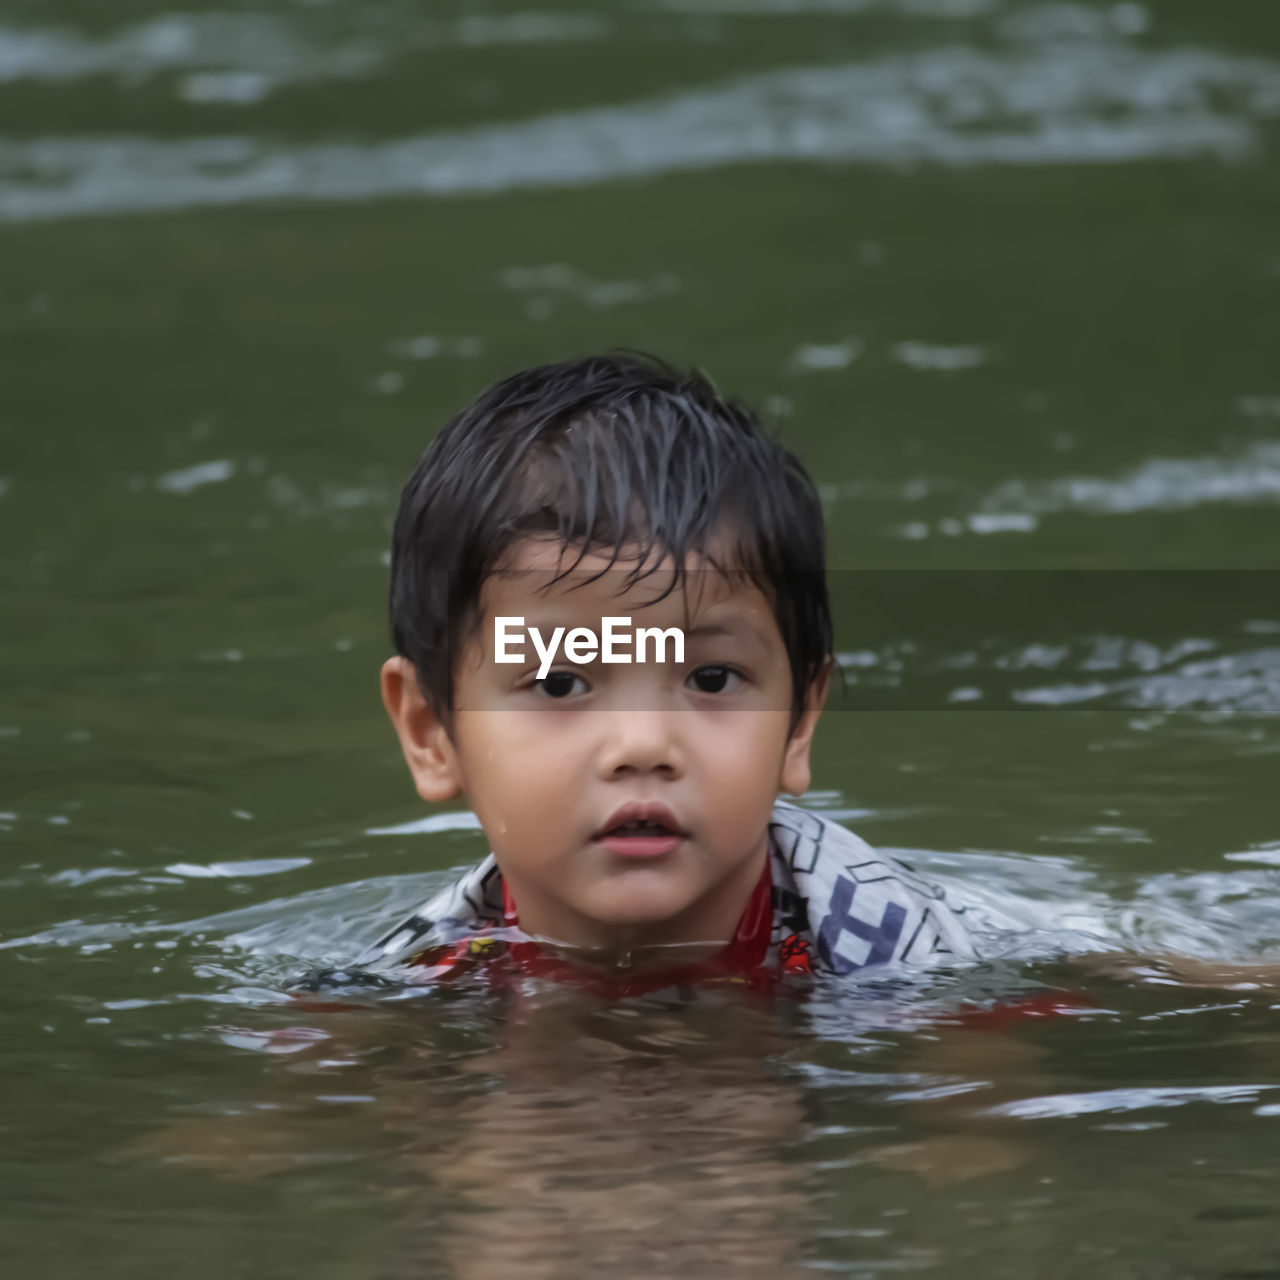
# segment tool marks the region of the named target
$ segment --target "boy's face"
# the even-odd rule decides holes
[[[652,944],[725,941],[731,935],[765,863],[769,815],[779,790],[800,794],[809,786],[809,747],[826,687],[823,679],[793,729],[789,659],[769,601],[743,577],[727,578],[691,561],[685,588],[652,602],[668,582],[669,564],[644,581],[625,586],[625,562],[610,568],[607,555],[587,554],[568,579],[548,585],[564,554],[557,544],[531,540],[517,544],[482,592],[480,624],[455,664],[453,725],[447,733],[422,696],[408,660],[393,657],[383,668],[383,695],[422,797],[436,802],[464,792],[480,821],[515,901],[523,930],[579,946],[617,950]],[[524,662],[497,662],[494,618],[521,618],[548,639],[556,627],[584,627],[599,635],[604,617],[630,616],[632,627],[683,628],[684,661],[653,661],[608,664],[570,661],[563,642],[545,678],[539,680],[540,658],[523,630]]]

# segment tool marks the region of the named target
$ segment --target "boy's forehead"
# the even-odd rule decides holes
[[[566,547],[554,541],[526,539],[515,545],[486,580],[482,597],[487,614],[529,613],[540,605],[590,610],[598,607],[600,614],[663,606],[688,618],[745,608],[754,613],[769,606],[758,585],[746,571],[718,568],[705,556],[693,552],[686,559],[680,582],[672,591],[676,562],[670,557],[652,556],[643,563],[639,553],[615,557],[609,552]]]

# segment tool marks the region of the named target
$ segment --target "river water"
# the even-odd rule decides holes
[[[1271,5],[1010,0],[643,0],[607,5],[317,0],[170,11],[149,0],[10,0],[0,21],[0,1246],[10,1275],[133,1277],[667,1276],[1272,1277],[1280,1274],[1280,1035],[1273,975],[1223,977],[1213,966],[1280,961],[1280,316],[1280,14]],[[615,344],[653,349],[762,404],[811,465],[827,507],[844,684],[820,731],[811,804],[909,860],[986,913],[985,964],[922,988],[828,991],[766,1009],[718,998],[599,1005],[553,990],[516,1009],[474,993],[341,1014],[291,1008],[279,986],[299,966],[341,962],[484,846],[465,812],[422,814],[377,701],[389,519],[400,480],[443,418],[501,372]],[[1018,1021],[956,1012],[1061,992],[1071,1011]]]

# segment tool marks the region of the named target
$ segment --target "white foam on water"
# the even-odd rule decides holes
[[[398,359],[419,361],[440,358],[450,358],[473,359],[482,354],[484,347],[483,340],[472,335],[456,338],[446,338],[433,335],[422,334],[393,340],[388,345],[388,353]]]
[[[595,279],[567,264],[554,263],[537,266],[517,266],[506,269],[500,274],[500,284],[509,291],[531,297],[532,301],[545,306],[553,299],[560,297],[571,298],[593,309],[610,309],[618,306],[642,303],[679,294],[683,286],[679,277],[670,272],[659,272],[647,279]]]
[[[1207,1086],[1135,1087],[1079,1093],[1038,1096],[995,1105],[984,1109],[981,1114],[1031,1119],[1064,1118],[1103,1113],[1121,1113],[1158,1108],[1180,1107],[1195,1102],[1221,1104],[1258,1103],[1262,1096],[1280,1087],[1273,1083]]]
[[[989,699],[988,706],[1064,707],[1092,705],[1195,717],[1208,724],[1239,716],[1266,719],[1280,713],[1280,646],[1229,649],[1207,639],[1188,637],[1164,646],[1131,637],[1099,634],[1079,636],[1070,645],[1034,643],[1007,648],[994,644],[950,652],[919,651],[911,642],[887,644],[882,649],[837,653],[836,659],[851,684],[877,691],[898,690],[906,705],[913,705],[913,689],[919,681],[925,705],[936,706],[939,693],[931,687],[939,673],[957,673],[958,683],[945,695],[952,704]],[[1241,731],[1253,736],[1264,730],[1241,726]]]
[[[59,82],[108,75],[136,84],[163,73],[190,68],[223,68],[244,75],[257,74],[268,84],[368,73],[382,61],[377,47],[367,41],[352,41],[326,51],[316,47],[282,16],[257,13],[224,14],[208,13],[164,14],[101,36],[88,35],[67,27],[32,27],[0,26],[0,83],[23,81]]]
[[[312,859],[308,857],[229,861],[204,864],[178,863],[165,867],[167,873],[187,878],[229,878],[254,877],[280,874],[311,865]]]
[[[718,86],[615,106],[593,107],[525,120],[377,142],[293,143],[241,135],[162,139],[137,136],[0,139],[0,219],[12,221],[234,205],[273,200],[351,201],[394,196],[445,197],[592,184],[733,165],[767,163],[939,164],[952,166],[1129,163],[1146,159],[1245,158],[1259,148],[1258,122],[1280,115],[1280,62],[1197,49],[1148,49],[1113,40],[995,51],[956,46],[842,65],[783,69],[741,78]]]
[[[67,27],[0,25],[0,85],[22,81],[71,82],[95,76],[110,76],[127,87],[145,84],[159,75],[190,71],[179,84],[179,95],[192,102],[254,103],[283,86],[314,81],[364,78],[411,52],[419,50],[581,42],[605,38],[613,24],[602,15],[531,11],[506,14],[470,14],[446,21],[376,21],[377,9],[367,4],[353,30],[325,37],[299,15],[205,12],[164,14],[96,36]]]
[[[1098,8],[1078,4],[1057,2],[1015,11],[1004,16],[999,23],[1000,32],[1008,38],[1032,42],[1094,41],[1116,35],[1137,35],[1147,31],[1151,20],[1150,14],[1142,5],[1135,3],[1120,3]]]
[[[206,485],[225,482],[234,476],[236,469],[234,461],[229,459],[219,459],[201,463],[185,468],[164,473],[156,477],[155,487],[161,491],[178,494],[186,494]]]
[[[1280,442],[1261,441],[1232,455],[1185,458],[1150,458],[1117,477],[1069,476],[1039,483],[1020,480],[1006,481],[981,501],[980,513],[984,515],[1041,515],[1072,511],[1096,515],[1127,515],[1136,513],[1182,511],[1213,504],[1252,505],[1280,501]]]
[[[1000,513],[974,513],[967,517],[967,526],[970,532],[981,535],[1015,532],[1020,533],[1032,532],[1037,528],[1038,522],[1035,516],[1024,512],[1002,512]]]
[[[435,833],[458,830],[481,830],[478,817],[470,811],[454,811],[430,815],[404,823],[385,827],[377,827],[366,830],[365,834],[375,836],[393,836]]]
[[[912,340],[897,343],[893,350],[894,357],[901,363],[920,371],[953,372],[975,368],[987,362],[988,354],[983,347],[976,345],[947,346]]]
[[[804,371],[830,371],[846,368],[863,353],[864,345],[860,339],[852,338],[840,342],[830,343],[805,343],[797,347],[790,360],[792,367]]]
[[[1239,410],[1243,415],[1251,417],[1271,417],[1280,418],[1280,396],[1274,395],[1244,395],[1239,398],[1238,405]]]
[[[1223,858],[1227,861],[1252,863],[1268,866],[1280,866],[1280,841],[1272,841],[1253,846],[1247,851],[1223,853]]]
[[[651,0],[646,7],[670,12],[702,16],[759,16],[782,17],[813,14],[832,16],[858,16],[875,13],[914,18],[968,19],[983,16],[999,10],[1004,0]]]
[[[1210,506],[1267,506],[1280,502],[1280,441],[1262,440],[1232,453],[1183,458],[1151,457],[1117,475],[1069,475],[1043,481],[1013,479],[1001,483],[980,500],[976,509],[961,517],[947,516],[934,521],[914,520],[887,527],[887,534],[909,540],[922,540],[933,536],[958,537],[966,534],[1033,533],[1047,515],[1073,514],[1116,517],[1152,513],[1182,512]],[[831,495],[845,497],[845,486]]]

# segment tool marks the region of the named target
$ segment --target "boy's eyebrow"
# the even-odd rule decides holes
[[[768,638],[765,632],[748,619],[736,619],[705,622],[685,630],[686,639],[694,639],[723,636],[738,637],[744,632],[763,647],[768,648]]]

